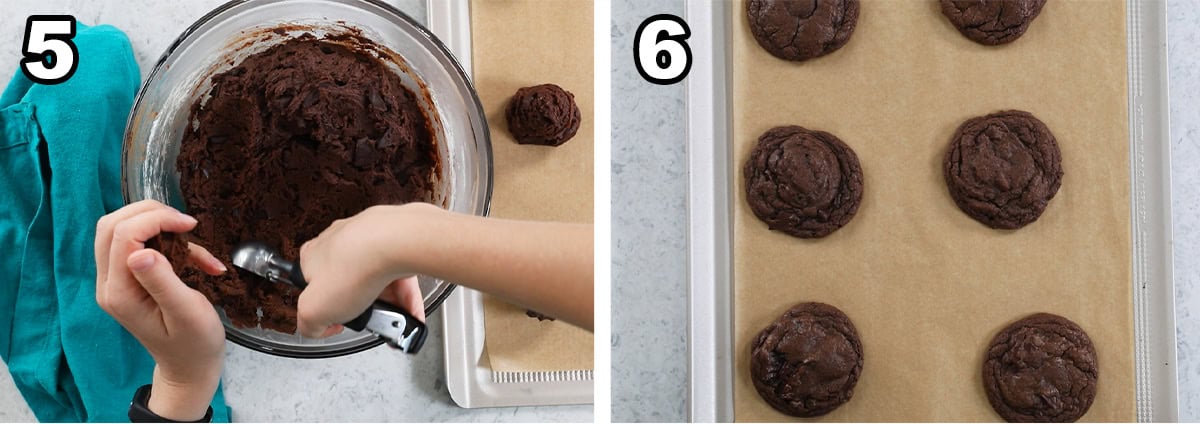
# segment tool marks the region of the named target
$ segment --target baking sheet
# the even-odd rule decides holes
[[[519,219],[591,223],[593,215],[593,47],[592,39],[593,9],[591,2],[534,0],[471,1],[474,81],[486,113],[492,136],[495,181],[490,216]],[[589,370],[593,368],[593,334],[563,322],[539,321],[525,315],[525,310],[485,296],[485,347],[493,371]],[[574,94],[583,118],[576,136],[560,147],[517,145],[507,130],[503,107],[518,88],[553,82]]]
[[[823,418],[830,420],[997,420],[984,395],[979,369],[986,345],[1001,327],[1032,312],[1045,311],[1067,316],[1085,328],[1096,345],[1101,373],[1097,398],[1084,420],[1133,420],[1134,408],[1128,121],[1126,105],[1125,4],[1118,2],[1050,1],[1021,40],[999,48],[980,46],[962,37],[941,15],[936,2],[863,1],[857,30],[845,48],[803,65],[777,60],[758,47],[745,27],[744,3],[735,3],[731,12],[733,152],[734,337],[733,342],[734,413],[737,420],[787,420],[760,400],[748,377],[749,340],[791,305],[803,301],[822,301],[839,307],[853,319],[865,346],[864,372],[851,401]],[[952,133],[964,119],[1008,108],[1028,110],[1044,121],[1059,139],[1065,173],[1062,187],[1039,221],[1013,233],[988,229],[959,211],[945,190],[940,164]],[[770,231],[746,207],[740,168],[757,137],[772,126],[789,124],[830,131],[856,150],[864,170],[865,193],[858,215],[845,227],[826,238],[808,242]]]

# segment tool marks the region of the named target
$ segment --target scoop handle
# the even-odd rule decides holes
[[[383,302],[376,301],[365,311],[354,319],[344,324],[348,328],[357,331],[367,330],[380,336],[392,347],[399,349],[409,354],[416,354],[421,348],[425,340],[427,333],[426,325],[404,310]]]
[[[427,332],[425,324],[403,310],[383,302],[377,301],[358,316],[343,325],[348,328],[355,331],[369,331],[383,338],[390,346],[400,349],[409,354],[416,354],[423,345]],[[284,277],[294,286],[302,290],[308,286],[299,263],[285,260],[279,263],[279,269],[285,273]],[[371,325],[374,319],[376,325]]]

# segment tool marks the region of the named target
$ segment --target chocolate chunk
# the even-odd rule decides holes
[[[747,201],[755,215],[770,228],[800,238],[820,238],[828,235],[845,225],[856,213],[863,193],[863,177],[857,156],[852,149],[836,137],[826,132],[809,130],[798,126],[784,126],[770,129],[760,137],[743,168]]]
[[[849,318],[839,309],[823,303],[810,302],[795,305],[759,334],[751,345],[751,377],[757,392],[773,408],[789,415],[800,417],[813,417],[827,414],[850,400],[863,367],[863,348],[855,328]]]
[[[1010,325],[998,333],[990,343],[983,365],[983,383],[989,401],[995,411],[1008,422],[1075,422],[1087,412],[1095,398],[1098,379],[1097,355],[1091,340],[1077,324],[1061,316],[1045,313],[1038,313],[1026,317]]]
[[[302,107],[308,108],[316,104],[320,97],[319,91],[315,88],[308,90],[303,100]]]
[[[427,117],[422,112],[417,98],[385,64],[340,44],[303,35],[247,57],[229,71],[211,77],[216,88],[207,103],[192,105],[190,120],[199,124],[184,133],[176,166],[180,173],[180,187],[189,212],[202,223],[192,234],[196,242],[209,248],[217,258],[229,258],[233,245],[254,239],[279,249],[285,257],[298,258],[300,246],[329,226],[334,220],[349,217],[372,205],[429,201],[433,187],[432,179],[438,158]],[[298,291],[240,271],[213,277],[189,269],[182,278],[223,309],[233,324],[240,327],[261,327],[289,333],[295,331],[295,304]],[[387,150],[374,145],[381,135],[389,135]],[[212,137],[227,137],[223,143],[215,143]]]
[[[371,108],[376,111],[387,111],[387,106],[384,100],[379,91],[372,88],[368,88],[368,100]]]
[[[355,166],[362,168],[367,168],[374,164],[378,156],[377,152],[371,140],[365,137],[359,139],[355,142],[354,159]]]
[[[978,43],[986,45],[998,45],[1013,42],[1024,34],[1032,21],[1040,14],[1046,0],[941,0],[941,11],[959,31],[964,36]]]
[[[751,33],[760,46],[776,57],[791,61],[803,61],[825,55],[837,50],[848,42],[856,26],[859,9],[859,0],[749,0],[746,5],[746,13]]]
[[[574,100],[573,94],[554,84],[545,84],[519,89],[506,106],[506,118],[509,130],[518,143],[551,146],[559,146],[573,137],[578,130],[581,122],[581,112]]]
[[[1045,124],[1027,112],[1009,110],[967,120],[957,129],[943,163],[944,176],[951,195],[958,207],[970,217],[992,228],[1001,229],[1018,229],[1038,219],[1060,187],[1063,174],[1060,152],[1055,138]]]

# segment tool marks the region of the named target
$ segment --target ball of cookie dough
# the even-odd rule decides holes
[[[941,11],[959,31],[962,35],[978,43],[986,45],[1000,45],[1014,41],[1023,35],[1031,23],[1039,14],[1046,0],[941,0]]]
[[[182,274],[189,265],[189,239],[187,233],[162,232],[158,235],[144,242],[144,248],[151,249],[161,252],[168,261],[177,275]]]
[[[518,143],[551,146],[559,146],[573,137],[579,128],[581,120],[581,112],[574,99],[573,94],[554,84],[543,84],[519,89],[511,99],[506,108],[506,118],[509,130]]]
[[[786,414],[799,417],[813,417],[826,414],[850,400],[863,367],[863,349],[854,325],[844,313],[835,307],[822,303],[811,302],[799,304],[791,308],[758,335],[751,345],[751,377],[757,392],[772,407]]]
[[[770,228],[800,238],[820,238],[830,234],[848,223],[857,211],[863,193],[863,177],[857,156],[852,149],[836,137],[826,132],[809,130],[798,126],[784,126],[770,129],[760,137],[743,168],[746,184],[746,197],[752,212]]]
[[[1055,138],[1046,125],[1028,112],[1008,110],[966,120],[956,132],[944,160],[944,174],[951,196],[959,208],[970,217],[992,228],[1001,229],[1018,229],[1038,219],[1060,187],[1063,174],[1060,152]]]
[[[989,346],[983,366],[983,383],[989,402],[997,413],[1009,422],[1074,422],[1086,413],[1095,399],[1098,376],[1097,354],[1090,338],[1077,324],[1061,316],[1045,313],[1037,313],[1024,318],[1010,325],[997,334]]]
[[[822,56],[837,50],[847,43],[856,26],[859,8],[859,0],[748,0],[746,9],[750,31],[759,45],[776,57],[791,61],[802,61]]]

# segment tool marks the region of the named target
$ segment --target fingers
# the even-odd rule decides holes
[[[227,271],[227,266],[202,246],[194,243],[189,243],[189,260],[204,272],[210,275],[217,276],[222,274]]]
[[[330,337],[331,333],[335,333],[333,327],[328,325],[318,325],[303,321],[298,320],[298,330],[303,337],[312,338],[321,338]]]
[[[164,231],[181,232],[191,230],[196,224],[196,220],[170,208],[164,207],[149,210],[116,223],[112,230],[112,240],[108,253],[107,272],[103,290],[104,296],[117,296],[116,299],[103,299],[104,302],[111,303],[129,299],[140,294],[143,290],[134,279],[128,266],[131,254],[144,248],[144,241]]]
[[[310,252],[313,248],[312,246],[317,239],[312,239],[302,244],[299,254],[299,262],[302,268],[306,268],[304,263],[308,263],[306,260]]]
[[[309,288],[301,292],[297,302],[297,327],[302,336],[310,338],[321,338],[326,333],[330,331],[331,323],[323,317],[311,294],[313,292],[311,284]]]
[[[196,298],[190,289],[180,280],[167,260],[161,253],[151,249],[142,249],[128,256],[127,263],[128,268],[142,288],[153,298],[163,312],[165,320],[171,315],[186,314],[194,308]]]
[[[402,308],[422,322],[426,321],[423,295],[420,290],[418,278],[415,275],[407,278],[395,280],[381,293],[380,299]]]
[[[109,252],[112,240],[113,231],[116,224],[128,218],[150,210],[165,208],[170,208],[154,200],[144,200],[126,206],[100,218],[97,222],[94,246],[94,252],[97,274],[97,294],[104,293],[104,289],[107,279],[109,264]]]
[[[164,231],[179,232],[188,231],[195,227],[197,221],[191,217],[169,208],[162,208],[144,212],[116,223],[112,231],[112,241],[108,252],[109,258],[108,264],[109,270],[119,269],[124,266],[126,261],[131,253],[144,247],[144,242]]]
[[[340,324],[336,324],[328,327],[324,333],[319,338],[325,338],[333,336],[340,333],[344,330],[344,326]]]

